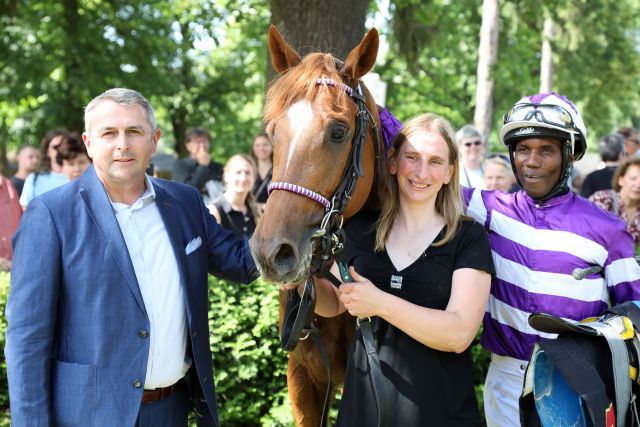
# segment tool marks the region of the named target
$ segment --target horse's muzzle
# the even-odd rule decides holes
[[[287,283],[298,282],[304,278],[309,270],[311,256],[305,254],[301,256],[296,243],[285,238],[272,239],[267,241],[258,238],[254,235],[250,242],[251,251],[257,266],[262,276],[265,280],[277,283]],[[309,252],[308,250],[302,253]]]

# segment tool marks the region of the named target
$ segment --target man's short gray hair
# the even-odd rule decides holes
[[[480,131],[474,126],[469,124],[464,126],[457,131],[455,135],[456,142],[458,145],[461,144],[464,139],[473,138],[479,138],[484,144],[484,139]]]
[[[85,107],[84,120],[85,131],[89,133],[89,117],[91,112],[100,102],[107,101],[111,101],[121,105],[128,106],[135,104],[140,105],[145,111],[151,128],[151,132],[155,132],[157,128],[157,123],[154,111],[151,105],[147,99],[139,93],[133,90],[125,88],[112,88],[99,95],[89,102],[89,104]]]
[[[599,141],[599,151],[603,161],[618,161],[621,154],[624,148],[624,136],[620,133],[614,133],[602,137]]]

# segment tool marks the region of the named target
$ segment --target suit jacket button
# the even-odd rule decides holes
[[[148,335],[147,331],[143,329],[140,329],[138,332],[139,337],[144,338],[146,338]]]
[[[140,380],[136,380],[133,382],[133,386],[136,388],[140,388],[142,385],[141,381]]]

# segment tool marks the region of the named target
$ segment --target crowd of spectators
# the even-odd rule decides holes
[[[171,180],[194,186],[199,190],[209,210],[223,226],[244,237],[251,237],[268,196],[268,186],[272,179],[273,153],[271,143],[266,133],[260,133],[254,139],[247,155],[239,153],[230,157],[224,167],[211,158],[211,133],[204,127],[198,126],[187,130],[186,145],[189,156],[173,161]],[[4,213],[9,205],[18,200],[23,210],[33,198],[80,176],[92,164],[80,135],[61,129],[53,129],[45,134],[39,148],[29,144],[21,145],[15,156],[17,169],[11,179],[1,181],[0,198],[11,201],[2,204],[4,220],[0,225],[7,230],[15,230],[20,215]],[[601,161],[596,170],[582,178],[575,168],[572,177],[574,190],[625,220],[636,242],[640,244],[639,222],[640,212],[636,212],[635,202],[631,199],[635,194],[631,186],[633,172],[640,167],[633,159],[640,159],[640,142],[638,130],[628,127],[620,127],[617,132],[601,137],[598,145]],[[467,187],[513,193],[522,188],[516,183],[508,153],[488,153],[486,140],[477,128],[469,124],[460,128],[455,135],[460,155],[459,183]],[[11,260],[10,243],[0,253],[0,266],[7,270]],[[8,243],[12,233],[5,231],[0,239]]]

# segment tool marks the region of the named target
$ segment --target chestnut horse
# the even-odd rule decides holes
[[[319,251],[315,234],[329,207],[350,161],[357,157],[359,176],[343,213],[346,220],[364,207],[377,203],[375,191],[371,192],[376,176],[377,163],[384,152],[380,146],[380,126],[377,107],[372,96],[360,80],[374,65],[378,48],[378,32],[373,28],[349,54],[343,63],[329,54],[312,53],[302,58],[284,39],[275,26],[270,26],[268,42],[272,63],[279,75],[270,86],[266,98],[264,117],[273,145],[273,175],[270,194],[261,220],[250,243],[252,253],[261,274],[266,280],[281,284],[283,289],[291,289],[309,277],[312,257]],[[316,427],[321,424],[323,403],[329,379],[318,350],[310,339],[299,342],[289,358],[287,377],[288,389],[297,425]],[[355,330],[355,320],[347,312],[334,318],[315,317],[315,325],[330,359],[332,388],[343,383],[347,354]],[[356,157],[352,150],[357,131],[357,114],[366,113],[370,121],[365,123],[364,142]],[[282,329],[283,308],[287,294],[281,289],[280,325]]]

